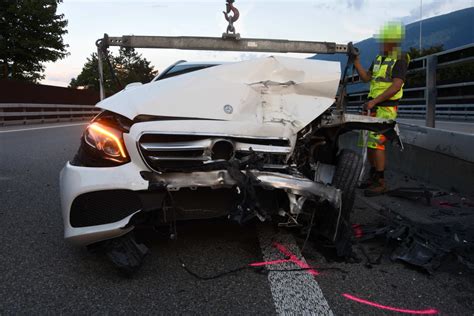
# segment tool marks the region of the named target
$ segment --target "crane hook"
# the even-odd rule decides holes
[[[229,23],[227,27],[226,33],[223,34],[223,38],[230,37],[238,39],[240,35],[235,33],[235,28],[233,24],[233,23],[237,21],[240,15],[239,10],[232,4],[236,1],[234,0],[226,0],[226,11],[223,11],[224,16],[227,22]],[[229,15],[230,12],[232,12],[232,15]]]

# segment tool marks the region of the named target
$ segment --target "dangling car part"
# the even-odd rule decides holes
[[[126,235],[138,225],[148,224],[155,227],[183,220],[224,216],[242,223],[255,219],[262,221],[274,219],[287,226],[311,229],[336,244],[341,254],[347,253],[349,220],[354,198],[354,190],[361,167],[360,157],[351,151],[339,150],[338,139],[343,133],[356,129],[365,129],[384,134],[387,138],[400,142],[396,122],[346,113],[335,103],[341,75],[340,63],[334,62],[271,56],[247,61],[226,64],[194,63],[179,62],[151,82],[143,85],[131,85],[96,105],[104,110],[85,130],[78,153],[61,171],[61,202],[66,240],[79,245],[88,245]],[[117,45],[129,47],[155,47],[195,49],[274,51],[328,53],[347,52],[347,46],[333,43],[203,38],[175,38],[130,36],[115,38],[105,36],[99,45]]]

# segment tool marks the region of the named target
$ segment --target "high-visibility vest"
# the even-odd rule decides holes
[[[370,82],[370,91],[368,95],[369,98],[376,98],[384,92],[391,86],[392,82],[392,70],[397,60],[396,58],[388,57],[383,58],[383,56],[378,55],[375,60],[373,65],[372,74],[372,78]],[[403,84],[402,88],[393,96],[388,100],[397,100],[402,98],[403,94]],[[406,54],[405,58],[407,58],[407,62],[409,62],[409,56]]]

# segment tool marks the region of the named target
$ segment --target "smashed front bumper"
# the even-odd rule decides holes
[[[289,193],[306,197],[307,198],[316,198],[327,201],[336,208],[339,209],[341,205],[341,191],[335,187],[312,181],[304,177],[297,176],[273,172],[254,170],[249,170],[242,173],[251,175],[258,180],[258,185],[268,189],[282,189]],[[143,173],[145,179],[149,180],[151,185],[165,188],[169,191],[174,191],[185,188],[209,187],[213,188],[232,187],[238,185],[238,181],[226,170],[214,170],[216,171],[183,173],[175,173],[161,174],[149,172]]]
[[[81,227],[73,226],[71,222],[71,210],[84,195],[105,192],[114,192],[120,190],[121,194],[129,192],[139,196],[145,193],[149,196],[159,192],[174,192],[183,189],[210,188],[214,189],[240,187],[239,182],[228,170],[201,171],[186,173],[171,173],[159,174],[154,172],[142,170],[132,163],[112,168],[95,168],[74,166],[68,163],[61,172],[61,206],[63,215],[65,239],[74,244],[85,245],[121,236],[132,230],[134,216],[147,211],[148,207],[141,206],[133,207],[124,217],[109,223]],[[290,196],[297,197],[300,202],[309,199],[317,201],[326,201],[339,210],[341,206],[341,191],[332,186],[312,181],[300,176],[280,173],[255,170],[246,170],[239,173],[253,179],[252,185],[270,190],[277,189],[282,190]],[[297,215],[302,206],[295,200],[289,212]],[[162,207],[157,202],[156,208]]]

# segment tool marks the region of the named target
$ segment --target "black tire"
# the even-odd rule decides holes
[[[336,166],[332,184],[334,186],[342,191],[342,203],[341,212],[328,203],[323,204],[321,209],[316,214],[313,223],[311,234],[313,240],[326,242],[326,246],[331,246],[335,247],[338,257],[351,258],[352,254],[352,229],[350,220],[355,198],[355,191],[362,167],[362,160],[360,155],[350,150],[342,149],[336,158]]]
[[[348,258],[352,257],[352,230],[350,217],[352,212],[355,198],[355,191],[362,167],[362,160],[360,155],[350,150],[344,149],[338,155],[336,163],[336,168],[332,184],[342,191],[342,201],[341,216],[337,230],[336,238],[334,241],[338,256]]]
[[[332,183],[332,185],[336,187],[342,191],[342,214],[345,219],[349,221],[355,198],[355,191],[362,168],[362,159],[359,154],[351,150],[343,149],[338,155],[336,163],[336,168]]]

